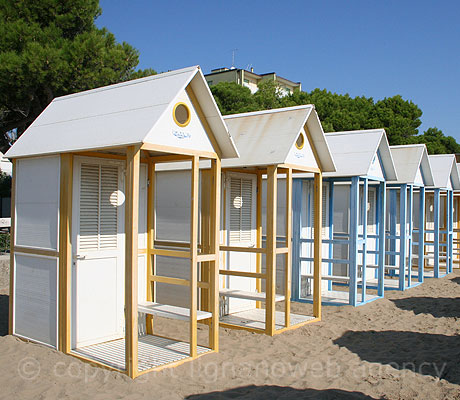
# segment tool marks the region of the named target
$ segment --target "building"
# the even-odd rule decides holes
[[[279,86],[283,95],[283,96],[291,94],[296,90],[301,90],[301,82],[294,82],[279,76],[274,72],[262,74],[255,74],[252,67],[250,71],[243,69],[223,67],[211,70],[211,73],[204,75],[209,86],[215,85],[221,82],[234,82],[242,86],[248,87],[251,91],[253,93],[257,92],[259,83],[264,80],[274,80]]]

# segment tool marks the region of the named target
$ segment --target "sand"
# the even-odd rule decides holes
[[[0,261],[0,368],[0,398],[11,399],[183,399],[267,399],[271,398],[290,399],[314,398],[319,399],[460,399],[460,270],[443,279],[429,279],[422,285],[405,292],[386,292],[386,298],[358,307],[323,307],[323,321],[272,337],[224,329],[220,330],[221,349],[219,353],[205,356],[176,368],[147,374],[133,381],[124,375],[94,367],[41,345],[27,343],[7,335],[8,276],[6,267]],[[186,334],[186,325],[178,325],[177,321],[161,321],[161,331],[177,336],[181,329]],[[311,306],[293,302],[293,312],[307,313]],[[206,330],[201,328],[200,337],[206,337]]]

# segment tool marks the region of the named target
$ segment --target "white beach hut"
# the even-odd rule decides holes
[[[386,182],[397,180],[397,175],[384,129],[369,130],[326,133],[326,139],[337,167],[336,172],[324,173],[323,193],[322,250],[322,303],[330,305],[360,305],[383,296],[384,238],[385,216],[384,210],[386,186]],[[300,199],[294,207],[294,228],[297,232],[294,237],[293,276],[293,298],[298,301],[312,302],[311,282],[312,275],[312,249],[316,242],[314,236],[311,199],[312,187],[311,178],[307,175],[296,178],[294,189],[294,199]],[[377,278],[377,293],[367,293],[368,281],[372,286]]]
[[[444,276],[452,271],[453,247],[453,192],[460,189],[460,181],[459,172],[456,163],[455,155],[451,154],[444,154],[442,155],[430,155],[429,157],[434,179],[434,186],[426,188],[425,245],[425,276],[438,278]]]
[[[426,146],[422,144],[391,146],[391,151],[399,180],[387,184],[386,225],[386,243],[385,278],[384,285],[385,289],[394,289],[405,290],[423,282],[424,251],[425,186],[433,186],[434,182]]]
[[[218,324],[217,291],[220,188],[220,159],[239,156],[198,66],[57,98],[41,114],[6,154],[13,162],[13,217],[11,250],[10,333],[22,338],[45,344],[85,360],[124,372],[131,376],[179,363],[218,349]],[[182,252],[157,249],[153,243],[155,224],[155,206],[153,200],[153,181],[155,165],[163,161],[191,160],[192,167],[188,175],[190,189],[187,196],[191,212],[188,227],[189,248]],[[157,253],[165,257],[180,257],[188,260],[187,279],[166,281],[172,285],[189,287],[189,299],[185,308],[151,302],[148,288],[157,280],[166,280],[156,276],[151,260]],[[213,184],[210,189],[209,234],[207,243],[198,244],[199,182],[199,159],[210,160]],[[188,321],[189,342],[167,339],[153,334],[152,315]],[[197,320],[207,321],[209,328],[209,345],[197,345]],[[208,312],[197,311],[197,292],[199,287],[206,287],[211,307]],[[204,282],[197,278],[198,264],[205,260],[211,270]]]
[[[291,241],[292,175],[298,172],[310,172],[315,175],[317,186],[316,196],[320,196],[322,171],[333,171],[335,167],[316,112],[312,105],[301,106],[224,116],[225,122],[240,154],[240,158],[222,160],[222,197],[220,293],[221,326],[273,335],[320,319],[320,290],[315,290],[314,306],[312,315],[297,315],[290,312],[291,275],[290,271]],[[165,197],[158,198],[157,218],[164,222],[165,230],[179,233],[183,227],[182,217],[169,212],[171,201],[180,203],[185,180],[182,170],[175,170],[174,166],[164,165],[156,175],[157,185],[163,188],[169,183],[172,188],[165,192]],[[187,292],[178,288],[173,292],[159,282],[156,286],[157,299],[162,303],[164,298],[177,300],[179,306],[186,298]],[[186,273],[185,266],[176,269],[168,262],[157,257],[157,269],[181,279]],[[319,289],[320,253],[316,253],[315,283]],[[201,235],[206,236],[206,216],[202,215]],[[284,301],[283,311],[275,309],[275,302]],[[202,175],[207,173],[208,163],[202,163]],[[318,217],[321,213],[320,202],[314,212]],[[189,243],[168,243],[179,248]],[[319,251],[321,239],[318,235],[316,251]],[[203,311],[207,309],[206,301],[201,303]],[[206,275],[206,266],[201,272]],[[200,200],[206,202],[204,195]]]

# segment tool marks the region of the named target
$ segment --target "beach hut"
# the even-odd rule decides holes
[[[454,191],[453,217],[453,254],[452,267],[455,268],[455,267],[460,268],[460,191]],[[457,162],[457,170],[459,170],[460,175],[460,164]]]
[[[417,285],[423,282],[424,253],[424,232],[425,186],[434,186],[434,181],[425,144],[393,146],[390,147],[399,180],[387,184],[386,225],[386,251],[384,288],[404,290]]]
[[[22,338],[47,345],[87,361],[124,372],[132,378],[145,372],[179,364],[218,349],[218,252],[221,159],[239,156],[199,67],[192,67],[54,99],[5,155],[13,160],[13,219],[11,240],[10,333]],[[154,182],[155,164],[190,159],[192,164],[188,177],[190,190],[186,197],[190,205],[189,248],[180,252],[158,249],[153,243],[155,227]],[[208,242],[198,245],[199,185],[199,162],[202,158],[210,161],[213,182],[210,193]],[[151,302],[148,288],[156,281],[189,287],[189,298],[186,308]],[[188,279],[168,279],[157,275],[152,263],[153,256],[160,254],[164,257],[188,259]],[[188,322],[185,334],[189,342],[153,335],[154,315]],[[197,289],[206,286],[211,309],[206,312],[197,310]],[[205,321],[209,327],[209,344],[197,345],[197,321]],[[198,265],[206,261],[211,271],[204,282],[197,277]]]
[[[456,162],[455,155],[451,154],[444,154],[442,155],[430,155],[429,157],[434,179],[434,186],[426,189],[426,200],[425,207],[426,211],[425,220],[425,276],[438,278],[444,276],[452,271],[453,247],[453,194],[455,190],[460,190],[460,182],[459,173]]]
[[[330,305],[361,305],[383,296],[383,283],[385,239],[384,233],[385,225],[386,181],[395,181],[397,176],[385,131],[380,129],[330,133],[325,134],[336,165],[336,172],[324,174],[323,192],[322,251],[322,303]],[[297,301],[312,302],[311,281],[313,277],[312,268],[312,249],[317,240],[312,236],[314,219],[312,215],[311,196],[312,185],[311,178],[307,175],[295,180],[294,189],[294,208],[293,277],[293,298]],[[367,291],[367,281],[373,282],[377,278],[377,291],[373,293]]]
[[[315,175],[316,189],[314,196],[321,196],[321,177],[323,171],[333,171],[335,168],[314,105],[301,106],[232,115],[223,117],[240,153],[240,158],[222,160],[222,200],[220,290],[220,326],[228,328],[241,329],[272,335],[319,320],[321,316],[319,282],[320,255],[316,253],[314,304],[312,315],[301,315],[290,313],[291,273],[290,269],[291,243],[292,176],[298,172],[310,172]],[[164,164],[156,175],[157,185],[163,187],[168,183],[173,188],[158,200],[157,218],[163,222],[165,230],[181,232],[183,220],[169,211],[171,201],[179,202],[185,181],[183,170]],[[176,288],[173,292],[160,283],[156,284],[157,299],[165,298],[180,305],[186,300],[187,291]],[[180,279],[186,272],[184,266],[179,267],[157,257],[156,267]],[[201,236],[207,236],[206,215],[202,215]],[[316,202],[315,215],[321,215],[321,202]],[[207,173],[209,166],[205,161],[201,166],[203,176]],[[209,306],[205,301],[201,301],[202,310],[207,310]],[[276,303],[284,301],[283,307],[275,310]],[[321,239],[318,234],[316,252],[320,247]],[[183,241],[174,245],[178,247],[189,245]],[[201,201],[207,202],[206,197],[202,194]],[[206,264],[200,273],[206,274]],[[191,168],[184,164],[181,169]],[[204,186],[209,180],[203,179]]]

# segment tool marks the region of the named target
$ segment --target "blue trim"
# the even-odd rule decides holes
[[[350,276],[349,291],[349,304],[355,306],[357,303],[357,284],[358,250],[358,238],[359,216],[359,177],[353,177],[350,189],[350,223],[349,227],[350,231],[350,238],[349,253],[350,265],[349,272]]]
[[[439,250],[440,220],[439,222],[440,216],[440,189],[435,189],[434,192],[434,277],[439,278]]]

